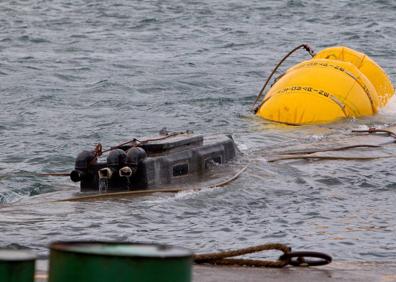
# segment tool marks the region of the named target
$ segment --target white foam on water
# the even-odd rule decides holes
[[[387,105],[381,109],[379,111],[380,114],[389,115],[396,115],[396,95],[392,96]]]

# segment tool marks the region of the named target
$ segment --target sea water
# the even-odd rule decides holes
[[[396,123],[396,104],[394,100],[374,117],[343,121],[330,125],[295,127],[274,125],[254,116],[251,111],[253,101],[271,70],[286,53],[299,44],[306,43],[316,50],[335,45],[344,45],[368,54],[385,69],[392,81],[396,83],[396,29],[395,24],[396,2],[389,0],[340,1],[286,0],[281,1],[167,0],[115,1],[81,0],[25,1],[16,0],[0,2],[0,203],[0,247],[28,247],[45,256],[48,243],[57,240],[85,240],[94,239],[167,243],[187,247],[199,252],[242,247],[271,242],[286,243],[296,250],[313,250],[325,252],[340,260],[394,260],[396,256],[396,178],[394,158],[365,161],[305,161],[267,163],[266,158],[267,149],[295,144],[337,140],[351,134],[351,130],[387,126]],[[176,131],[188,129],[198,133],[231,133],[242,152],[235,164],[253,163],[241,177],[226,187],[172,195],[106,201],[45,203],[49,195],[63,196],[80,188],[66,177],[40,177],[37,173],[70,171],[74,166],[74,158],[80,151],[93,148],[99,142],[108,147],[133,138],[156,134],[163,127]],[[310,57],[301,51],[288,60],[279,74],[295,63]],[[396,153],[396,147],[389,146],[389,150]]]

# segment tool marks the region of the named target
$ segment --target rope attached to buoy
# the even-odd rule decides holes
[[[258,107],[254,107],[259,100],[263,94],[266,87],[273,76],[277,70],[288,57],[298,50],[302,48],[304,48],[313,58],[315,55],[315,54],[312,48],[306,44],[302,44],[298,46],[285,55],[281,60],[276,66],[273,70],[270,75],[267,79],[259,93],[254,103],[253,104],[253,110],[256,114],[257,111],[261,106],[264,103],[265,99],[262,101]]]

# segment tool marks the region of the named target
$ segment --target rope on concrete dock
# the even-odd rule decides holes
[[[263,267],[268,267],[279,268],[287,266],[285,265],[300,266],[319,266],[329,264],[332,260],[331,256],[323,253],[306,251],[292,252],[290,247],[286,245],[278,243],[269,243],[267,244],[259,245],[235,250],[219,252],[215,253],[197,254],[193,256],[194,262],[197,264],[229,265],[238,266]],[[277,250],[284,253],[276,260],[270,261],[272,260],[247,259],[241,258],[229,258],[259,252],[266,250]],[[306,260],[309,258],[316,258],[316,260]]]
[[[238,265],[243,266],[266,267],[273,267],[280,268],[285,266],[289,263],[288,259],[279,259],[276,261],[261,260],[247,259],[230,259],[229,257],[241,256],[242,255],[259,252],[267,250],[278,250],[283,252],[283,254],[288,254],[291,252],[291,248],[283,244],[275,243],[268,243],[270,244],[265,244],[246,248],[235,250],[221,252],[215,253],[210,253],[194,255],[193,257],[195,264],[203,264],[226,265]]]

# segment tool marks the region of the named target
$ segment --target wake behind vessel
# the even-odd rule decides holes
[[[83,151],[76,157],[75,168],[70,174],[71,181],[80,182],[80,192],[104,192],[138,190],[154,188],[165,185],[185,183],[203,176],[211,167],[226,163],[233,159],[236,154],[236,147],[232,137],[223,134],[211,135],[203,135],[195,134],[189,131],[183,132],[170,133],[162,130],[159,136],[140,140],[136,139],[132,140],[103,151],[100,144],[92,151]],[[99,157],[104,153],[108,153],[106,161],[99,161]]]

